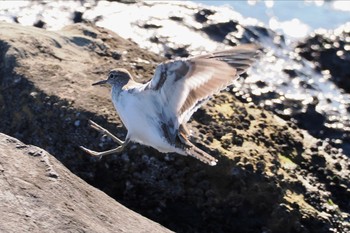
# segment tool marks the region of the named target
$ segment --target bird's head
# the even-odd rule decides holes
[[[118,69],[113,69],[109,72],[108,77],[106,80],[104,80],[91,84],[94,85],[100,85],[104,84],[117,85],[123,86],[127,84],[131,79],[132,81],[132,77],[129,72],[125,69],[121,68],[116,68]]]

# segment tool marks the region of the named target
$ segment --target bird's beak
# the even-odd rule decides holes
[[[107,82],[107,80],[103,80],[92,84],[93,85],[100,85],[108,83]]]

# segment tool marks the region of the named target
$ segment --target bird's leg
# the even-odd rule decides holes
[[[93,121],[91,120],[89,120],[89,126],[94,129],[100,132],[100,133],[108,135],[112,140],[116,142],[120,145],[123,145],[124,143],[124,142],[115,136],[107,130]]]
[[[115,153],[118,153],[122,151],[129,142],[129,140],[126,140],[123,144],[116,148],[110,150],[99,152],[88,149],[82,146],[80,146],[81,149],[89,154],[93,156],[99,157],[101,158],[103,156]]]
[[[128,137],[127,137],[125,141],[123,141],[118,138],[108,131],[101,126],[94,122],[90,120],[89,121],[89,126],[98,131],[109,136],[110,137],[121,146],[118,147],[110,150],[100,152],[94,151],[86,148],[82,146],[80,146],[81,149],[91,155],[94,156],[102,157],[102,156],[110,154],[115,153],[121,152],[126,146],[129,142],[130,141]]]

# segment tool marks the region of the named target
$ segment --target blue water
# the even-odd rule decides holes
[[[221,6],[225,5],[230,7],[241,14],[245,17],[255,18],[267,25],[269,25],[270,18],[274,18],[278,21],[282,22],[297,19],[308,26],[311,31],[319,28],[332,29],[336,28],[350,21],[350,1],[324,1],[320,0],[316,1],[304,1],[300,0],[280,1],[249,1],[254,3],[249,4],[248,1],[202,1],[195,1],[205,5],[216,6]]]

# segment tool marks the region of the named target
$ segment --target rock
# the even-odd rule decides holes
[[[101,191],[92,187],[72,173],[51,155],[38,147],[24,144],[18,140],[4,134],[0,133],[0,182],[1,186],[0,199],[1,218],[0,223],[0,232],[7,232],[170,232],[170,231],[156,223],[126,208]]]
[[[211,24],[205,25],[202,29],[211,39],[215,41],[222,42],[224,41],[226,37],[229,33],[237,31],[237,27],[238,23],[231,20],[227,22],[226,22]]]
[[[36,21],[38,22],[35,22],[33,26],[40,28],[45,28],[46,23],[44,21],[40,20]]]
[[[350,25],[348,23],[342,27],[336,30],[324,31],[317,32],[307,38],[303,41],[298,43],[297,47],[300,54],[302,56],[308,60],[314,62],[318,69],[325,70],[330,73],[332,81],[337,85],[342,88],[347,92],[350,93],[350,44],[348,39],[350,35]]]
[[[138,0],[107,0],[110,1],[115,1],[126,4],[133,4],[138,2]]]
[[[194,15],[195,20],[200,23],[204,23],[204,22],[208,21],[208,16],[213,15],[215,12],[212,10],[203,8],[203,9],[198,10]]]
[[[73,14],[73,21],[74,23],[78,23],[83,22],[83,12],[78,11],[74,11]]]
[[[248,101],[239,101],[231,90],[224,91],[217,95],[195,114],[189,124],[194,136],[191,140],[202,149],[218,158],[219,162],[216,167],[209,167],[192,158],[170,154],[166,155],[138,144],[131,144],[120,154],[104,157],[100,160],[88,156],[77,147],[83,145],[95,150],[106,150],[116,145],[87,127],[87,120],[91,119],[123,139],[126,133],[111,103],[108,88],[91,87],[91,83],[104,78],[111,68],[123,67],[133,72],[137,81],[144,82],[150,78],[156,64],[164,59],[105,29],[89,24],[75,24],[56,32],[10,24],[0,23],[0,119],[0,131],[47,150],[75,174],[133,210],[177,232],[229,232],[233,229],[237,232],[324,232],[332,228],[340,232],[350,231],[348,222],[350,210],[347,199],[350,176],[348,166],[350,162],[340,149],[334,148],[329,141],[316,139],[290,121],[286,121]],[[113,51],[117,51],[121,56],[116,60]],[[35,151],[31,153],[34,158],[40,157]]]

